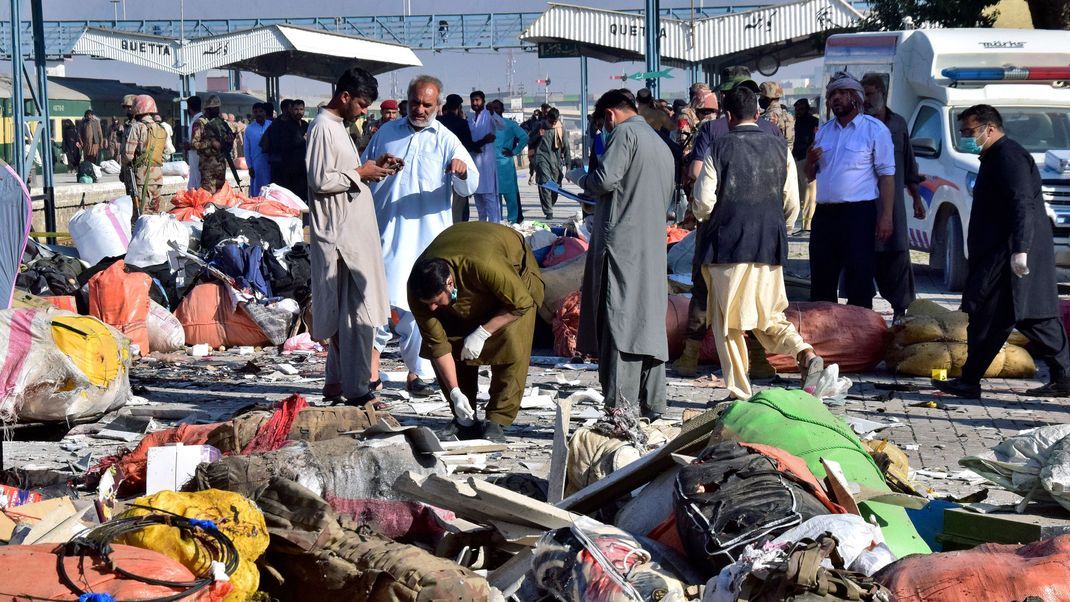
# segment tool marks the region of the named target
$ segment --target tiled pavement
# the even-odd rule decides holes
[[[880,433],[905,450],[913,469],[923,469],[944,477],[919,476],[917,480],[939,494],[963,495],[979,489],[982,485],[955,478],[961,470],[956,462],[965,455],[978,453],[996,444],[1001,437],[1022,429],[1070,421],[1070,405],[1059,401],[1031,399],[1022,392],[1041,381],[990,379],[984,383],[984,400],[960,400],[936,395],[925,379],[897,377],[881,370],[870,374],[848,375],[855,383],[847,404],[832,411],[877,421],[901,424]],[[219,419],[247,403],[280,399],[297,390],[316,402],[322,382],[322,358],[277,357],[272,350],[249,357],[229,352],[200,361],[180,354],[138,362],[133,371],[139,394],[154,403],[137,411],[158,414],[163,425],[185,418],[190,420]],[[510,434],[515,436],[511,450],[491,462],[501,469],[546,474],[553,431],[552,410],[524,410]],[[62,441],[8,441],[5,445],[7,466],[63,466],[90,451],[98,458],[120,446],[81,435],[89,428],[79,427]],[[671,408],[667,418],[678,420],[685,409],[704,410],[709,402],[726,398],[725,390],[695,386],[695,382],[669,376],[668,393]],[[402,420],[440,428],[448,421],[448,410],[419,414],[405,399],[401,383],[388,383],[384,400],[392,404],[392,411]],[[569,371],[532,367],[529,385],[563,389],[559,394],[566,394],[572,389],[558,384],[558,379],[578,380],[581,386],[598,386],[595,371]],[[920,295],[954,307],[959,297],[942,292],[933,273],[925,267],[915,264]],[[792,238],[789,271],[806,275],[805,239]],[[541,218],[536,189],[522,180],[521,191],[527,217]],[[271,375],[273,364],[288,362],[299,368],[302,378]],[[561,200],[556,221],[561,221],[578,211],[577,203]],[[237,372],[251,359],[265,371],[254,377]],[[384,359],[384,371],[401,370],[397,356],[388,352]],[[1016,496],[994,490],[988,501],[1013,502]],[[892,383],[915,386],[913,391],[889,391],[878,387]],[[779,386],[798,386],[798,377],[789,374]],[[890,318],[890,309],[879,299],[875,308]],[[934,400],[939,407],[916,407]]]

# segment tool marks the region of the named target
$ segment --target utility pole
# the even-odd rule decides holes
[[[645,47],[646,57],[646,73],[653,73],[660,70],[660,0],[646,0],[645,17],[645,23],[646,43]],[[651,92],[654,98],[658,98],[658,78],[651,78],[646,80],[646,86]]]

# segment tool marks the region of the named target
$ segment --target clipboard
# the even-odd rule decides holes
[[[556,193],[560,195],[583,204],[595,206],[597,203],[596,199],[586,195],[573,193],[565,190],[555,181],[549,181],[540,185],[541,187]]]

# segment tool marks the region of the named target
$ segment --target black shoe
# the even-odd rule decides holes
[[[898,326],[903,324],[906,319],[906,314],[905,310],[897,310],[893,312],[892,326]]]
[[[430,382],[417,378],[416,380],[410,381],[406,384],[406,389],[413,397],[429,397],[434,395],[437,389]]]
[[[502,426],[495,422],[489,420],[484,422],[482,435],[484,439],[499,443],[504,443],[508,441],[503,430]]]
[[[981,399],[981,389],[979,384],[972,384],[964,382],[960,379],[954,379],[946,381],[932,380],[932,386],[941,391],[961,398],[974,399]]]
[[[467,426],[462,426],[454,420],[450,422],[447,426],[436,434],[440,441],[448,441],[471,440],[482,438],[481,428],[477,422]]]
[[[1038,397],[1061,398],[1070,397],[1070,380],[1054,381],[1039,387],[1025,391],[1027,395]]]

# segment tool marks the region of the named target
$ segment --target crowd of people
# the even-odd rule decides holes
[[[239,146],[248,162],[253,191],[270,182],[284,186],[309,201],[314,339],[330,341],[324,398],[341,403],[366,404],[382,386],[379,357],[395,333],[399,338],[409,394],[426,397],[441,389],[456,416],[442,437],[502,439],[520,409],[536,316],[544,294],[539,266],[518,231],[502,224],[523,222],[515,164],[526,148],[544,216],[552,218],[557,195],[547,184],[569,180],[595,201],[584,208],[590,234],[582,287],[578,350],[597,359],[606,408],[652,419],[664,412],[668,354],[665,321],[666,222],[679,221],[697,231],[685,353],[672,367],[681,376],[695,375],[702,336],[711,328],[727,389],[736,399],[752,396],[750,380],[768,368],[765,353],[787,354],[797,359],[804,386],[813,386],[825,364],[784,315],[788,305],[784,281],[789,233],[809,235],[811,301],[846,302],[869,309],[878,291],[900,320],[916,296],[906,231],[906,194],[918,219],[926,214],[905,120],[888,109],[886,81],[879,74],[835,74],[825,89],[831,119],[821,125],[806,98],[795,102],[793,115],[781,104],[783,89],[775,82],[756,83],[744,67],[730,67],[716,90],[701,82],[691,87],[689,102],[666,103],[646,90],[611,89],[599,98],[590,119],[591,153],[575,162],[558,109],[545,105],[521,125],[505,118],[503,103],[475,90],[467,99],[444,92],[441,80],[425,74],[411,80],[404,101],[382,100],[377,120],[367,114],[379,95],[376,78],[356,67],[345,72],[312,123],[304,122],[304,102],[284,100],[276,120],[268,102],[254,106],[251,122],[238,132],[221,113],[219,98],[189,99],[190,187],[219,191],[233,150]],[[1070,356],[1065,334],[1057,325],[1050,223],[1044,217],[1035,165],[1002,132],[998,112],[982,104],[959,117],[983,157],[977,186],[1010,188],[992,195],[992,223],[970,226],[970,278],[963,304],[979,321],[971,321],[968,366],[960,380],[938,385],[953,394],[977,394],[985,366],[1016,324],[1052,367],[1052,380],[1036,394],[1070,395]],[[150,96],[128,98],[129,123],[122,136],[124,179],[140,211],[158,211],[160,161],[166,137]],[[491,366],[490,402],[481,421],[473,404],[480,365]],[[997,167],[985,157],[989,150],[1008,155]],[[104,140],[91,125],[86,140]],[[1012,210],[1000,204],[1006,195],[1016,199]],[[468,223],[472,200],[480,219]]]

